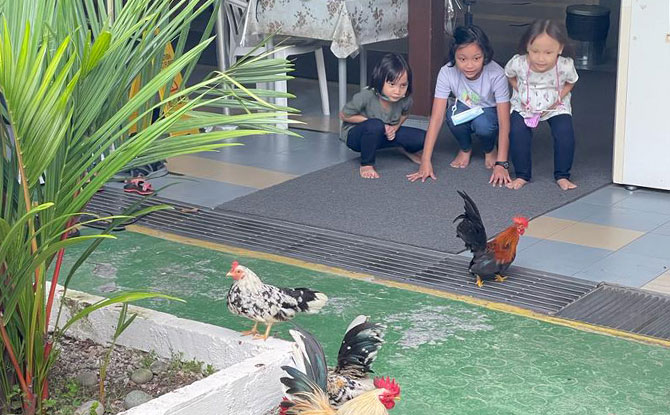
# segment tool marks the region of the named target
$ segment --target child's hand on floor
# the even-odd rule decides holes
[[[427,178],[431,178],[436,181],[436,177],[433,171],[432,164],[430,161],[425,161],[420,164],[419,171],[409,174],[406,176],[410,182],[414,182],[420,179],[422,183],[425,182]]]
[[[399,127],[400,126],[397,126],[385,124],[385,133],[387,137],[388,140],[391,141],[395,139],[395,135]]]
[[[499,187],[506,185],[511,182],[511,179],[508,170],[503,167],[498,165],[494,167],[489,182],[494,187],[498,186]]]

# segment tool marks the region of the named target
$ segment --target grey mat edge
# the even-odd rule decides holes
[[[469,259],[460,255],[385,241],[252,215],[211,209],[158,197],[153,197],[142,202],[142,206],[165,204],[173,206],[173,210],[155,212],[137,222],[146,227],[179,235],[302,260],[370,275],[374,277],[423,287],[482,300],[507,304],[547,315],[625,331],[662,340],[670,339],[670,332],[661,336],[646,333],[639,327],[621,328],[617,321],[604,319],[599,313],[573,313],[583,304],[603,292],[603,288],[611,285],[514,266],[510,267],[509,278],[505,283],[486,283],[483,288],[477,288],[467,271]],[[94,196],[88,207],[89,211],[103,213],[117,212],[142,198],[106,186],[105,191]],[[663,298],[670,309],[670,297],[633,288],[616,287],[634,295],[650,295]],[[618,302],[607,313],[623,316],[628,306],[628,302]],[[412,265],[416,270],[410,273],[404,272]],[[188,210],[197,207],[195,213]],[[375,250],[366,252],[371,246]]]

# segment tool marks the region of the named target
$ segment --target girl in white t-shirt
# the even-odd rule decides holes
[[[515,55],[505,66],[505,72],[513,88],[511,103],[512,112],[510,118],[510,153],[517,178],[506,186],[512,189],[519,189],[531,180],[531,155],[532,129],[536,127],[540,121],[547,121],[551,129],[554,143],[554,179],[562,190],[574,189],[576,185],[570,181],[570,172],[573,161],[575,142],[571,111],[571,92],[578,77],[572,58],[561,56],[567,41],[567,37],[560,26],[551,20],[538,20],[531,25],[521,39],[520,50],[527,53]]]

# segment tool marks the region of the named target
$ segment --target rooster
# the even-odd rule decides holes
[[[501,282],[507,278],[503,274],[515,259],[518,242],[520,237],[528,226],[528,219],[524,217],[513,217],[513,224],[503,231],[492,241],[488,242],[485,228],[482,222],[478,208],[472,199],[463,191],[457,192],[464,199],[465,207],[465,212],[454,219],[454,222],[461,220],[457,226],[457,236],[464,241],[466,247],[472,252],[473,256],[469,266],[469,272],[476,276],[476,283],[478,287],[483,287],[483,280],[492,279]]]
[[[227,295],[227,305],[230,312],[245,317],[254,321],[254,325],[250,331],[241,332],[245,335],[252,335],[256,338],[267,340],[272,326],[276,322],[291,320],[297,312],[316,313],[326,304],[328,297],[323,293],[305,288],[279,288],[268,284],[264,284],[254,272],[234,261],[227,276],[232,277],[234,281]],[[267,327],[263,336],[258,333],[258,323],[264,323]]]
[[[373,383],[373,389],[362,393],[337,408],[331,405],[327,393],[328,372],[324,353],[321,346],[312,335],[305,331],[298,328],[289,332],[295,341],[293,355],[293,360],[296,367],[286,366],[281,367],[290,376],[279,379],[287,388],[287,393],[291,396],[280,404],[280,415],[388,415],[388,410],[395,406],[396,401],[400,399],[400,386],[391,378],[374,378]]]
[[[338,353],[337,366],[328,372],[327,385],[327,393],[331,404],[337,407],[367,391],[375,389],[373,381],[368,375],[372,371],[371,366],[376,358],[378,350],[382,347],[384,334],[382,325],[369,322],[366,316],[360,315],[351,322],[346,331]]]

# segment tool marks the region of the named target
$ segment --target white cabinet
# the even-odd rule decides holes
[[[623,0],[621,6],[615,134],[613,179],[614,183],[670,190],[670,0]]]

